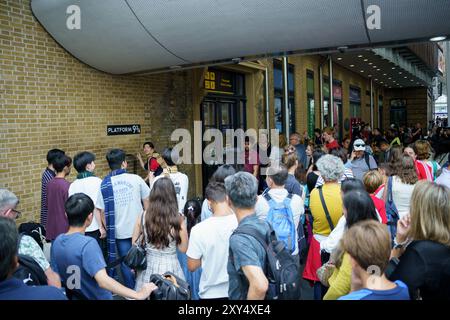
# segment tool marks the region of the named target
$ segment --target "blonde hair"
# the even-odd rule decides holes
[[[363,269],[367,271],[370,267],[377,266],[383,274],[389,262],[391,250],[391,240],[386,226],[374,220],[366,220],[357,223],[348,229],[345,233],[340,243],[343,250],[349,254],[358,264]]]
[[[416,185],[412,193],[410,209],[411,223],[409,237],[415,240],[428,240],[437,242],[450,247],[450,191],[447,187],[430,182],[426,180],[421,180]]]
[[[363,182],[367,192],[370,194],[374,193],[383,183],[384,182],[383,177],[380,172],[373,170],[365,173],[363,177]]]
[[[326,127],[323,129],[323,133],[327,133],[329,135],[333,135],[334,133],[334,129],[330,127]]]

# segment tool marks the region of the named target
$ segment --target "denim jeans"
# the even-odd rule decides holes
[[[134,276],[130,268],[123,263],[121,263],[121,269],[124,282],[124,285],[129,288],[134,290],[135,286],[135,281]],[[126,239],[116,239],[116,244],[118,252],[118,256],[121,257],[126,256],[128,252],[132,245],[132,240],[133,239],[130,238]]]

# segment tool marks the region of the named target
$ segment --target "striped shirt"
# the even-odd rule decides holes
[[[47,203],[47,188],[48,182],[52,180],[56,175],[55,172],[47,168],[46,168],[42,175],[42,179],[41,198],[41,208],[40,223],[46,227],[48,210]]]

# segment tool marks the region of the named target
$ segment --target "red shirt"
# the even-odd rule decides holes
[[[418,180],[426,180],[433,181],[433,177],[432,170],[428,165],[423,162],[415,160],[415,165],[418,177]]]
[[[385,202],[381,199],[377,198],[375,195],[371,194],[370,197],[371,197],[373,202],[374,202],[375,207],[377,210],[381,218],[383,224],[387,224],[387,216],[385,206]]]
[[[333,142],[328,143],[325,145],[328,150],[337,149],[335,148],[340,148],[340,147],[337,141],[335,140],[331,141]]]
[[[160,166],[156,158],[152,157],[148,160],[148,166],[150,171],[155,172],[156,172],[156,171],[159,167]]]

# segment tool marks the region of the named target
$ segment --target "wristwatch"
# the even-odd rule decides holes
[[[396,237],[395,237],[393,241],[394,245],[393,249],[401,249],[403,248],[408,244],[409,240],[407,239],[403,242],[402,243],[398,243]]]

